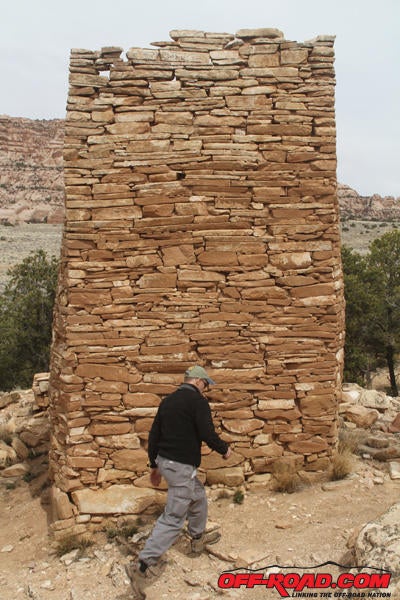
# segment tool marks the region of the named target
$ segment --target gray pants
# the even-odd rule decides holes
[[[207,520],[207,501],[204,486],[195,475],[196,471],[193,466],[174,461],[158,456],[156,460],[159,469],[168,484],[167,502],[163,513],[158,519],[143,549],[139,555],[139,559],[143,561],[148,565],[154,565],[160,557],[177,539],[182,529],[186,519],[188,519],[188,532],[190,536],[197,537],[204,532]]]

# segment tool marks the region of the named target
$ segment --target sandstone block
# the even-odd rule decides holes
[[[174,246],[166,248],[162,250],[163,262],[165,266],[186,265],[196,262],[195,261],[194,249],[192,245],[183,245],[181,246]]]
[[[96,422],[91,424],[88,428],[88,432],[93,436],[111,436],[130,433],[131,429],[131,425],[129,422],[113,423],[102,423]]]
[[[281,65],[292,64],[297,64],[306,62],[308,57],[308,49],[297,49],[293,50],[287,49],[289,50],[282,50],[281,55]]]
[[[80,457],[69,457],[67,460],[67,464],[74,469],[96,469],[102,467],[104,464],[104,460],[100,458],[96,457],[86,456]]]
[[[18,459],[16,451],[2,440],[0,440],[0,469],[8,466],[12,463],[18,462]]]
[[[26,460],[29,456],[29,449],[20,438],[16,436],[12,438],[11,446],[14,450],[18,458],[22,460],[22,461]]]
[[[118,469],[108,468],[100,468],[98,474],[97,479],[98,483],[113,482],[118,482],[125,479],[129,479],[133,478],[133,472],[131,471]]]
[[[83,363],[78,366],[76,372],[78,376],[89,379],[99,378],[110,381],[133,383],[138,382],[138,376],[133,370],[131,371],[126,367],[122,365],[107,365],[87,363]],[[110,390],[101,390],[104,391],[112,391]]]
[[[304,455],[318,453],[328,449],[328,444],[323,438],[316,436],[316,437],[304,440],[299,439],[298,441],[294,441],[289,444],[289,449],[293,452]]]
[[[176,274],[168,274],[156,273],[154,274],[147,274],[142,276],[138,281],[138,286],[141,288],[176,288]]]
[[[229,468],[214,469],[209,471],[206,473],[207,482],[210,485],[220,483],[228,486],[233,487],[241,485],[244,481],[244,473],[242,467],[233,467]]]
[[[157,491],[149,489],[135,487],[131,485],[116,484],[104,489],[93,490],[88,488],[74,491],[72,493],[72,499],[77,506],[80,513],[87,514],[139,514],[152,505],[162,503],[162,498]]]
[[[116,452],[112,453],[110,457],[114,464],[117,469],[129,470],[135,472],[142,472],[147,469],[148,457],[146,452],[141,448],[137,449],[129,449],[117,450]]]
[[[126,434],[105,436],[105,437],[100,436],[96,437],[96,442],[100,447],[104,447],[118,449],[136,449],[140,448],[140,440],[136,434],[137,433],[130,433]]]
[[[300,409],[303,415],[312,417],[321,415],[332,414],[336,411],[336,402],[331,393],[330,395],[310,396],[300,399]]]
[[[241,29],[236,32],[236,37],[245,39],[250,38],[256,38],[279,39],[284,37],[283,32],[275,28],[261,28],[257,29]]]
[[[59,489],[59,488],[53,485],[50,490],[50,500],[52,508],[53,518],[54,521],[60,520],[69,519],[74,516],[74,506],[70,501],[67,494]]]
[[[288,253],[276,254],[270,254],[270,260],[271,264],[276,266],[284,270],[291,269],[297,269],[306,268],[311,265],[312,261],[310,252],[286,252]]]
[[[124,405],[128,408],[141,407],[158,407],[160,403],[160,397],[155,394],[139,392],[137,393],[129,393],[124,395],[123,398]]]
[[[250,68],[257,67],[267,67],[278,66],[280,65],[279,54],[277,53],[272,54],[269,53],[265,54],[255,54],[249,56],[248,64]]]
[[[238,465],[243,461],[243,457],[239,454],[233,451],[228,459],[223,459],[221,455],[215,452],[212,452],[206,455],[202,456],[202,460],[201,465],[204,470],[214,469],[228,467],[232,467]]]
[[[26,446],[35,448],[43,444],[47,444],[50,438],[50,423],[48,417],[39,415],[39,416],[31,418],[24,422],[23,426],[23,430],[19,432],[19,437]]]
[[[343,404],[340,408],[340,410],[344,415],[346,419],[354,423],[359,427],[364,428],[369,428],[372,424],[376,422],[379,417],[379,412],[374,409],[370,409],[360,405],[352,405],[345,407]]]
[[[9,477],[18,477],[23,476],[29,473],[30,469],[29,465],[26,463],[17,463],[15,464],[7,467],[0,471],[0,477],[8,478]]]
[[[203,265],[208,266],[227,266],[238,265],[238,258],[236,252],[212,251],[208,252],[206,251],[201,253],[198,257],[198,261]]]
[[[261,419],[248,419],[244,420],[240,419],[223,419],[222,423],[225,428],[229,431],[235,433],[244,434],[248,434],[254,431],[263,427],[264,423]]]

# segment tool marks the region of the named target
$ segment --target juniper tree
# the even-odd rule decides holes
[[[31,254],[8,272],[9,279],[3,292],[0,296],[0,390],[9,390],[15,387],[27,387],[31,386],[34,373],[48,370],[49,362],[49,352],[51,339],[52,319],[58,268],[58,260],[54,257],[48,258],[42,249]]]

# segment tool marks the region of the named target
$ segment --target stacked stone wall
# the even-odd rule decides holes
[[[206,367],[217,383],[210,395],[214,418],[222,437],[232,445],[233,453],[228,463],[205,449],[202,465],[207,482],[240,485],[245,478],[270,471],[276,459],[292,462],[299,468],[316,471],[327,468],[337,440],[337,406],[341,379],[343,336],[343,295],[336,190],[333,37],[323,35],[305,44],[285,40],[278,29],[240,30],[236,35],[185,31],[171,31],[172,41],[154,43],[151,49],[131,48],[122,59],[122,49],[72,50],[64,156],[66,195],[66,218],[51,370],[50,409],[53,426],[51,465],[54,482],[55,519],[63,525],[100,521],[103,515],[142,511],[159,496],[149,488],[146,449],[148,431],[161,397],[175,389],[186,368],[198,363]]]

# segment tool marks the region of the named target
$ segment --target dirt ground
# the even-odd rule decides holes
[[[36,224],[23,224],[16,226],[6,226],[0,224],[0,291],[2,291],[7,280],[7,271],[14,266],[19,263],[33,251],[43,249],[50,256],[54,255],[58,257],[60,253],[62,230],[62,225]]]
[[[313,483],[292,494],[280,493],[264,488],[247,490],[242,504],[233,503],[232,498],[217,498],[221,490],[209,490],[209,518],[221,525],[222,539],[210,548],[210,552],[193,559],[183,553],[188,545],[182,537],[166,554],[167,566],[161,578],[147,589],[147,600],[157,600],[172,597],[176,600],[210,600],[217,597],[256,600],[261,599],[274,600],[281,597],[277,591],[260,586],[254,589],[220,590],[218,586],[219,575],[224,571],[247,566],[253,570],[278,564],[287,567],[314,567],[330,560],[345,565],[350,561],[346,544],[352,533],[381,514],[399,499],[400,482],[393,481],[372,465],[357,459],[356,467],[349,479],[329,484]],[[35,495],[35,480],[29,483],[19,479],[14,490],[8,481],[3,478],[0,482],[0,600],[16,600],[30,598],[34,600],[124,600],[133,599],[124,569],[130,558],[126,547],[117,542],[109,542],[103,534],[97,534],[94,546],[87,549],[81,559],[70,554],[58,559],[54,551],[54,544],[48,536],[48,506],[39,495]],[[156,517],[150,516],[148,525],[142,523],[138,531],[146,533]],[[332,568],[326,567],[322,571],[336,573]],[[399,600],[394,593],[390,600]]]

